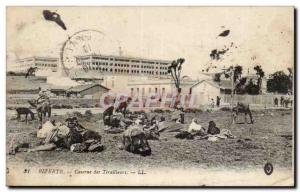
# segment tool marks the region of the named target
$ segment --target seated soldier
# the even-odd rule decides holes
[[[217,127],[216,126],[215,122],[214,121],[210,121],[209,124],[207,134],[215,135],[220,133],[220,129]]]

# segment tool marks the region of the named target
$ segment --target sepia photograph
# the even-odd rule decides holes
[[[295,7],[289,6],[112,6],[6,6],[6,186],[91,186],[222,187],[295,187],[295,87]]]

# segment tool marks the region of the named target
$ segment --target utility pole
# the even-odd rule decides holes
[[[232,65],[231,72],[231,108],[233,108],[234,94],[234,70]]]
[[[232,109],[234,104],[234,102],[233,104],[234,100],[234,69],[232,64],[231,66],[231,70],[230,74],[232,75],[230,75],[231,81],[231,102],[230,103]],[[224,73],[229,69],[227,68],[226,70],[225,68],[223,69]]]

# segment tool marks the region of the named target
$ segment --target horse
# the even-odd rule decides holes
[[[51,117],[51,104],[50,106],[49,102],[44,102],[40,104],[38,104],[35,102],[28,100],[28,103],[32,106],[36,108],[38,116],[40,121],[42,122],[43,117],[46,117],[46,114],[48,114],[48,117]]]
[[[285,98],[284,98],[283,102],[283,106],[286,108],[288,108],[290,103],[291,107],[292,105],[292,99],[288,97],[287,97]]]
[[[237,122],[236,121],[236,119],[239,113],[244,113],[245,115],[245,122],[247,122],[247,115],[249,115],[251,122],[252,125],[254,121],[253,122],[252,114],[250,110],[249,104],[242,103],[238,102],[237,105],[238,106],[233,107],[232,112],[233,119],[233,123]]]
[[[17,108],[16,109],[17,115],[17,119],[19,120],[21,119],[21,115],[25,114],[25,120],[27,124],[27,118],[29,113],[31,117],[31,121],[32,120],[36,119],[34,118],[34,114],[29,108],[23,107],[19,107]]]

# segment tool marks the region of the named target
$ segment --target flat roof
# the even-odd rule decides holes
[[[124,56],[108,55],[91,54],[87,54],[87,55],[74,56],[77,58],[89,57],[93,56],[98,57],[111,58],[133,60],[149,61],[156,62],[161,62],[170,63],[173,61],[171,60],[154,59],[144,58],[138,57]]]

